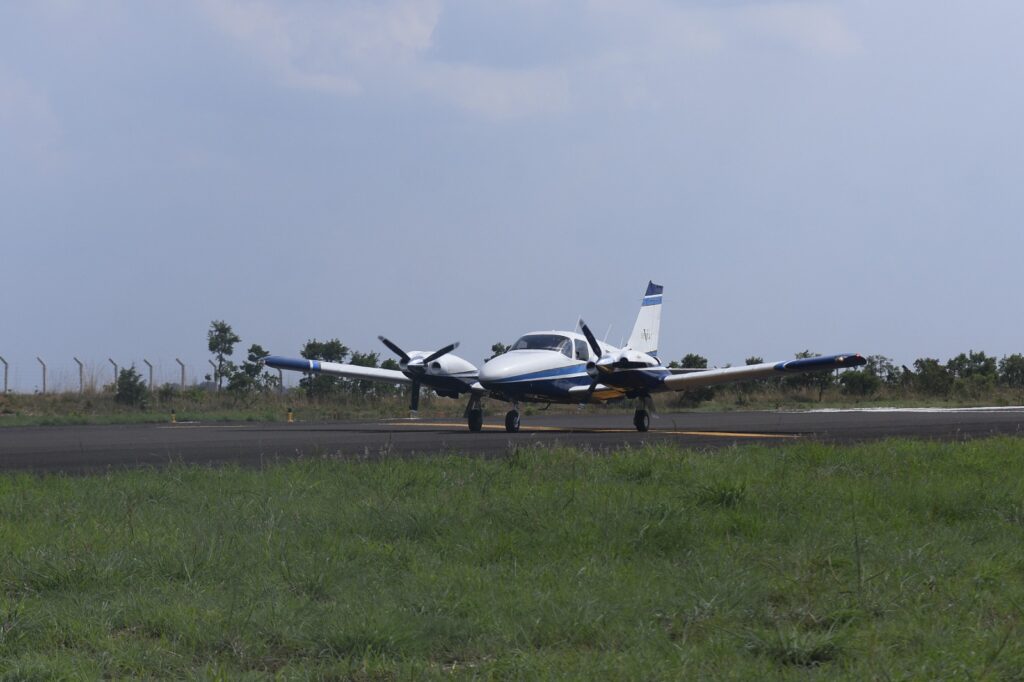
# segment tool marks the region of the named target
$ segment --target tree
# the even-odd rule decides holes
[[[300,351],[302,358],[342,363],[349,355],[350,349],[337,339],[333,339],[322,342],[311,338]],[[319,374],[308,374],[299,383],[310,398],[322,398],[339,395],[344,389],[344,385],[341,379],[331,376]]]
[[[996,358],[987,356],[983,351],[976,352],[972,350],[967,354],[961,353],[947,362],[946,369],[953,382],[952,386],[958,397],[963,399],[977,400],[990,394],[998,376],[998,367]]]
[[[684,356],[679,366],[683,368],[700,369],[706,369],[708,365],[708,359],[702,356],[694,353],[689,353]]]
[[[1008,387],[1018,389],[1024,388],[1024,355],[1018,354],[1014,354],[1009,356],[1005,356],[999,361],[998,370],[1000,383]]]
[[[882,386],[882,380],[872,371],[866,368],[862,370],[855,370],[842,373],[839,379],[841,385],[844,393],[857,396],[868,396],[873,394]]]
[[[997,375],[997,362],[995,358],[987,356],[983,351],[976,352],[972,350],[967,354],[961,353],[955,357],[950,359],[946,367],[948,373],[955,379],[968,379],[974,377],[982,377],[995,379]]]
[[[333,362],[343,363],[350,353],[350,349],[337,339],[333,339],[321,342],[315,339],[311,339],[305,343],[300,353],[303,358],[310,359],[316,359]]]
[[[208,349],[216,357],[214,373],[210,378],[216,383],[218,390],[222,387],[222,379],[231,377],[237,369],[228,359],[233,353],[234,345],[242,340],[225,321],[213,320],[208,333]]]
[[[485,362],[506,353],[510,350],[510,346],[507,345],[500,342],[498,342],[492,345],[491,350],[492,354]]]
[[[129,369],[122,368],[119,372],[116,384],[115,400],[120,403],[135,406],[139,406],[143,404],[147,394],[147,386],[141,375],[137,371],[133,365]]]
[[[263,361],[270,353],[257,344],[252,344],[248,350],[247,359],[242,365],[240,369],[234,372],[229,380],[227,389],[232,392],[241,393],[256,391],[261,392],[278,387],[280,379],[264,369]]]
[[[878,378],[887,385],[896,385],[900,383],[902,376],[902,370],[894,365],[892,359],[881,355],[870,355],[865,358],[866,364],[862,371],[869,373]]]
[[[920,358],[914,361],[914,374],[913,385],[918,392],[928,395],[947,396],[953,384],[953,378],[936,358]]]

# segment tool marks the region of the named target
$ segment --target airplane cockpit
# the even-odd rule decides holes
[[[510,351],[523,350],[547,350],[559,352],[571,359],[574,358],[586,361],[589,357],[588,348],[585,342],[558,334],[529,334],[519,338],[511,347]]]

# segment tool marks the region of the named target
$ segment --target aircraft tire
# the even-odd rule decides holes
[[[511,433],[518,432],[520,428],[520,415],[518,411],[514,410],[510,410],[506,415],[505,420],[505,425],[506,431]]]
[[[640,432],[647,432],[649,429],[649,424],[650,420],[649,413],[645,410],[635,410],[633,422],[636,429]]]
[[[478,432],[482,430],[483,418],[482,410],[478,409],[469,410],[468,419],[468,427],[471,432]]]

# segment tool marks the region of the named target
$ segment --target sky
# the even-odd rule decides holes
[[[509,1],[383,0],[369,2],[192,0],[137,2],[44,0],[0,3],[0,355],[9,362],[12,388],[31,392],[41,384],[37,355],[50,366],[50,384],[77,385],[76,356],[102,380],[118,365],[154,363],[157,382],[176,380],[179,357],[194,380],[207,369],[206,332],[212,320],[226,320],[242,338],[236,357],[254,342],[276,354],[296,356],[306,340],[338,338],[352,348],[389,354],[376,338],[383,333],[404,348],[433,349],[458,339],[460,356],[480,365],[492,345],[537,329],[573,329],[580,316],[612,344],[628,336],[648,279],[665,286],[660,355],[667,361],[695,351],[715,365],[740,364],[750,355],[781,361],[802,350],[882,354],[903,364],[975,349],[999,356],[1022,351],[1024,120],[1024,4],[1017,2],[650,0]]]

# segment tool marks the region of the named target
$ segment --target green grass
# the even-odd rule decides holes
[[[495,461],[462,456],[382,461],[301,460],[258,470],[180,466],[86,477],[11,475],[0,477],[0,679],[91,679],[99,677],[405,679],[409,678],[742,679],[1010,679],[1024,675],[1024,440],[1003,438],[958,444],[893,441],[853,447],[801,444],[777,448],[750,446],[706,452],[660,447],[601,453],[567,449],[519,450]]]

